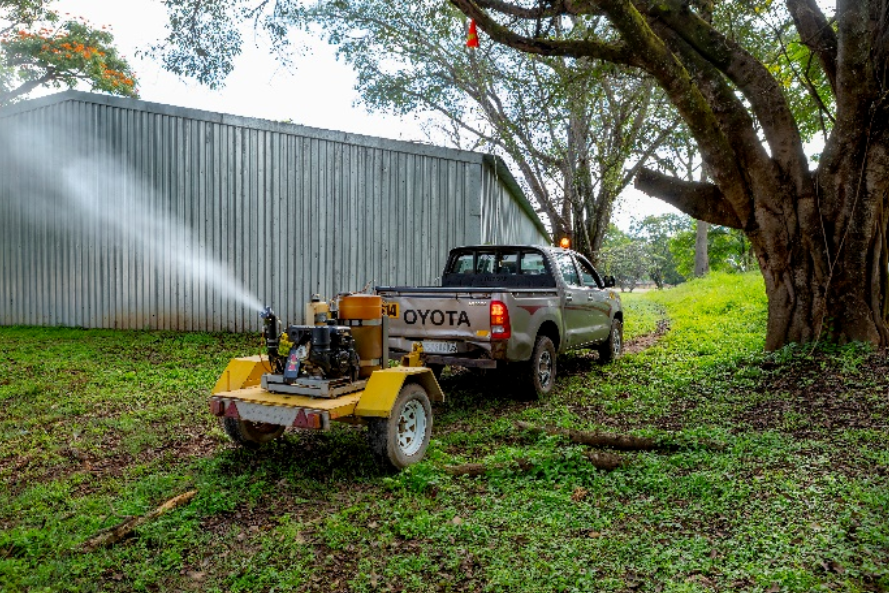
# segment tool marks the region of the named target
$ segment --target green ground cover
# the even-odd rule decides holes
[[[626,295],[628,354],[613,365],[599,366],[593,353],[583,351],[562,357],[558,389],[541,402],[518,402],[497,377],[447,371],[441,382],[449,401],[436,409],[434,438],[425,461],[398,475],[383,472],[373,464],[360,427],[338,426],[329,433],[291,433],[258,453],[234,449],[207,411],[206,396],[229,357],[257,352],[257,336],[0,327],[0,579],[1,591],[770,591],[889,591],[889,361],[861,346],[799,348],[764,355],[765,296],[759,277],[716,275],[666,291]],[[627,466],[610,472],[594,469],[581,446],[516,429],[515,421],[650,437],[672,444],[670,451],[623,453]],[[82,554],[78,546],[92,534],[193,488],[199,492],[191,503],[139,528],[134,536],[108,549]],[[481,477],[454,477],[444,468],[469,461],[500,466]]]

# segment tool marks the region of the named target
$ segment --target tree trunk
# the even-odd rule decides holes
[[[889,316],[889,252],[887,245],[887,228],[889,224],[889,166],[883,146],[878,148],[872,143],[867,151],[845,157],[830,175],[822,175],[814,197],[781,201],[797,207],[784,215],[759,200],[754,211],[757,228],[748,234],[763,273],[768,300],[767,350],[774,350],[790,343],[807,343],[821,339],[841,344],[857,341],[883,346],[889,345],[889,332],[886,321]]]
[[[696,236],[694,266],[694,277],[703,277],[709,273],[708,240],[709,222],[698,220],[696,223]]]

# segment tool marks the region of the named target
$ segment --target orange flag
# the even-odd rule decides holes
[[[470,20],[469,25],[466,46],[472,48],[479,48],[479,43],[476,24],[474,20]]]

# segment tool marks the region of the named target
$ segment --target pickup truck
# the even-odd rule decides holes
[[[555,384],[558,353],[577,348],[595,348],[602,362],[609,362],[618,357],[622,351],[623,311],[611,277],[603,278],[582,254],[564,248],[524,245],[466,246],[451,250],[441,278],[441,286],[415,287],[376,287],[389,319],[389,346],[393,356],[414,350],[414,343],[421,342],[426,364],[438,375],[445,365],[475,368],[516,370],[511,375],[521,377],[521,389],[536,397],[550,392]]]

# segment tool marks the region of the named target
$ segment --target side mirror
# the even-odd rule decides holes
[[[610,288],[616,286],[616,281],[614,276],[613,275],[611,276],[605,276],[603,279],[604,287],[606,288]]]

